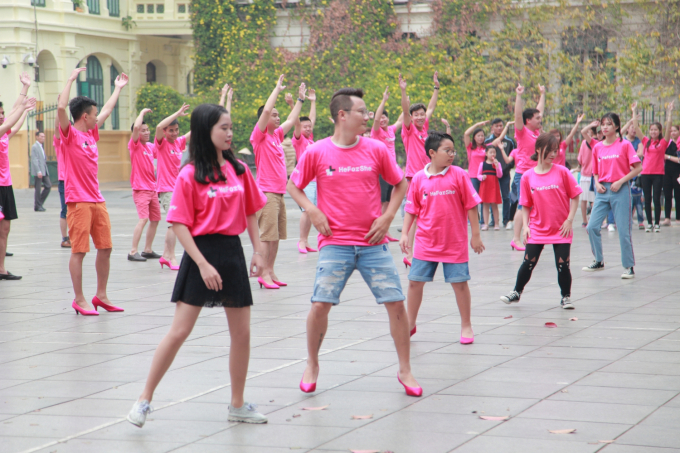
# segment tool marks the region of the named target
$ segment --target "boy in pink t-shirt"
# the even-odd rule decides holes
[[[178,111],[164,119],[156,126],[154,142],[155,154],[157,161],[157,177],[156,190],[160,204],[166,214],[169,212],[169,207],[182,159],[182,155],[191,136],[190,131],[183,136],[179,136],[179,126],[178,117],[188,116],[189,105],[183,104]],[[172,270],[179,270],[179,265],[175,256],[176,236],[172,228],[168,226],[166,233],[163,253],[159,260],[161,267],[167,266]]]
[[[421,102],[410,105],[410,101],[406,91],[407,83],[399,73],[399,84],[401,91],[401,102],[403,118],[403,125],[401,133],[407,160],[405,176],[409,184],[412,177],[431,162],[425,150],[424,144],[428,134],[429,126],[429,121],[433,114],[437,103],[440,86],[438,79],[438,71],[435,71],[433,78],[434,88],[433,93],[427,108]],[[414,239],[417,228],[417,220],[410,232],[408,247],[409,253],[403,260],[405,265],[411,266]]]
[[[276,289],[287,284],[280,281],[275,272],[274,268],[279,246],[279,241],[287,239],[287,220],[284,196],[286,189],[287,177],[285,152],[281,144],[285,136],[293,127],[299,116],[306,94],[306,86],[303,82],[299,87],[297,99],[286,121],[282,123],[279,113],[275,106],[278,95],[286,88],[282,84],[285,75],[280,75],[276,85],[265,104],[258,109],[258,121],[253,130],[250,139],[257,169],[257,176],[256,180],[259,188],[265,193],[267,200],[265,207],[258,212],[258,224],[260,232],[260,236],[265,252],[265,268],[262,274],[262,285],[269,289]]]
[[[482,201],[471,183],[469,175],[459,167],[452,165],[455,155],[453,138],[447,134],[431,132],[424,144],[432,162],[414,176],[411,182],[400,243],[403,253],[408,253],[408,233],[414,220],[418,219],[418,230],[415,237],[415,247],[411,269],[409,273],[408,306],[409,325],[412,336],[416,331],[416,319],[422,300],[425,282],[432,282],[439,263],[443,264],[444,280],[452,285],[461,317],[460,344],[471,344],[475,340],[470,319],[471,307],[471,296],[467,282],[470,278],[468,266],[467,225],[469,219],[472,232],[471,246],[476,253],[481,253],[484,249],[480,234],[478,206]]]
[[[59,98],[57,111],[59,122],[59,132],[62,145],[61,151],[65,175],[65,197],[68,208],[67,220],[72,247],[69,267],[75,295],[72,305],[77,314],[98,316],[97,308],[101,307],[108,311],[124,311],[121,308],[111,305],[106,293],[112,247],[110,220],[104,199],[100,191],[97,177],[98,165],[98,155],[97,142],[99,138],[98,130],[104,123],[115,107],[122,89],[128,82],[127,74],[121,73],[115,80],[113,93],[99,113],[96,101],[84,96],[77,96],[69,101],[72,84],[76,81],[80,73],[86,71],[86,66],[73,70]],[[82,287],[82,264],[86,254],[90,250],[89,241],[91,235],[97,251],[96,263],[97,277],[97,291],[92,300],[93,311],[85,298]],[[66,109],[68,105],[74,123],[71,125]]]
[[[361,89],[343,88],[333,95],[330,105],[330,112],[335,124],[334,135],[317,142],[306,151],[290,178],[287,188],[294,200],[306,210],[319,233],[319,255],[311,309],[307,319],[308,361],[300,386],[303,392],[315,391],[319,368],[318,354],[328,326],[328,316],[332,306],[339,304],[341,293],[355,269],[359,271],[376,298],[376,302],[385,306],[389,317],[390,328],[399,357],[398,379],[404,386],[408,395],[419,396],[423,394],[410,369],[410,344],[404,298],[398,273],[385,236],[406,191],[406,182],[400,169],[396,166],[383,143],[362,136],[366,130],[369,116]],[[388,208],[382,215],[379,194],[379,175],[396,187]],[[318,181],[318,208],[305,195],[303,190],[315,177]]]
[[[565,309],[574,309],[570,300],[572,278],[569,266],[570,258],[570,249],[573,233],[573,220],[578,208],[578,199],[581,189],[570,171],[563,166],[552,164],[559,151],[560,139],[551,133],[544,133],[539,136],[535,145],[535,160],[538,164],[533,168],[526,171],[521,179],[522,185],[520,203],[526,209],[522,209],[523,223],[522,239],[526,247],[524,258],[519,270],[514,290],[500,299],[507,304],[517,303],[526,285],[529,281],[545,245],[552,243],[558,272],[558,281],[561,291],[561,307]]]
[[[61,207],[60,218],[60,229],[62,238],[61,247],[64,248],[71,248],[70,238],[68,237],[67,222],[67,205],[65,199],[65,167],[62,154],[60,134],[58,133],[59,125],[59,119],[57,116],[55,119],[53,139],[53,145],[57,161],[58,173],[58,190],[60,198]]]
[[[156,182],[155,171],[153,162],[156,155],[154,144],[149,143],[150,135],[150,129],[144,121],[144,115],[152,111],[144,108],[139,114],[132,127],[132,133],[128,148],[130,153],[131,167],[130,180],[133,192],[133,200],[137,209],[139,220],[133,232],[132,247],[127,260],[143,262],[149,259],[158,259],[162,256],[153,252],[152,245],[161,216],[160,206],[156,189]],[[147,232],[144,250],[140,255],[138,251],[139,244],[144,227],[149,220],[150,222]]]

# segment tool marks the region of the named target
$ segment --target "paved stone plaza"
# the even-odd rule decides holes
[[[146,427],[138,429],[123,419],[141,391],[155,348],[170,326],[175,306],[169,300],[176,274],[154,261],[135,263],[126,261],[136,216],[130,190],[104,190],[113,226],[114,247],[109,285],[109,299],[126,309],[123,314],[103,313],[98,317],[77,317],[69,305],[74,297],[68,271],[69,250],[59,248],[58,195],[54,189],[43,213],[32,212],[33,191],[16,190],[20,219],[12,223],[7,269],[25,278],[17,282],[0,281],[0,452],[183,452],[345,452],[356,449],[400,453],[475,452],[603,452],[612,453],[680,451],[680,227],[663,228],[660,235],[634,230],[637,278],[622,281],[617,233],[603,232],[607,270],[590,275],[579,270],[592,259],[585,229],[577,228],[572,254],[574,312],[561,310],[552,250],[547,248],[519,305],[506,306],[498,298],[512,289],[522,254],[510,250],[510,231],[482,232],[487,251],[470,259],[475,344],[459,345],[459,319],[452,290],[438,271],[435,282],[426,286],[417,332],[412,341],[412,370],[425,390],[422,398],[407,397],[396,379],[396,358],[384,308],[377,306],[361,277],[356,272],[343,294],[341,306],[332,309],[316,394],[308,395],[298,389],[306,358],[305,320],[310,304],[317,254],[301,255],[295,250],[300,211],[288,198],[289,240],[281,243],[277,273],[290,286],[277,290],[260,290],[253,279],[252,350],[246,397],[270,417],[268,425],[239,425],[226,422],[230,395],[228,367],[229,338],[223,309],[204,309],[193,332],[158,389]],[[85,295],[91,299],[96,289],[93,252],[85,258]],[[164,228],[160,227],[154,250],[162,251]],[[402,263],[397,244],[390,244],[396,263]],[[482,420],[480,416],[509,416],[507,421]],[[550,430],[577,429],[573,434],[552,434]],[[404,290],[407,286],[406,270],[399,264]],[[320,411],[303,411],[303,407],[330,406]],[[353,421],[353,415],[373,416]]]

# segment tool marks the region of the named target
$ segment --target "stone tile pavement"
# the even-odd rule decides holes
[[[585,230],[578,228],[572,252],[574,312],[561,311],[552,251],[547,249],[519,305],[507,306],[497,298],[511,289],[522,255],[509,249],[510,232],[484,232],[485,253],[470,260],[475,345],[459,345],[459,319],[452,291],[439,275],[427,286],[412,350],[414,373],[425,390],[422,399],[407,397],[396,380],[396,359],[384,309],[376,305],[359,274],[351,278],[339,307],[332,309],[317,392],[308,396],[297,389],[306,358],[305,325],[317,254],[299,255],[295,247],[299,209],[288,199],[290,240],[281,243],[277,274],[291,286],[275,291],[253,287],[252,355],[245,399],[257,403],[270,419],[266,426],[229,424],[228,325],[221,310],[205,308],[193,332],[158,389],[147,425],[141,431],[123,419],[140,392],[155,348],[171,323],[174,307],[169,301],[175,274],[154,262],[132,263],[126,260],[136,216],[130,191],[111,184],[104,192],[112,219],[114,247],[109,286],[109,297],[127,310],[122,314],[103,313],[98,318],[77,317],[69,306],[73,296],[67,267],[70,251],[59,249],[58,202],[56,191],[48,199],[45,213],[32,212],[32,191],[16,191],[21,219],[12,223],[7,269],[25,277],[19,282],[0,281],[0,451],[5,452],[258,452],[346,452],[351,449],[407,452],[603,452],[612,453],[680,451],[680,227],[663,228],[660,235],[634,230],[637,278],[621,281],[617,233],[603,232],[607,270],[592,275],[579,271],[592,260]],[[85,258],[86,294],[91,298],[95,291],[94,253]],[[330,405],[325,411],[309,412],[302,407]],[[507,421],[480,420],[482,416],[509,416]],[[551,434],[550,430],[577,429],[573,434]],[[162,232],[155,241],[156,251],[162,250]],[[390,245],[396,261],[401,262],[397,246]],[[352,420],[352,415],[372,415],[372,419]],[[399,267],[406,288],[406,269]],[[544,327],[550,320],[557,328]]]

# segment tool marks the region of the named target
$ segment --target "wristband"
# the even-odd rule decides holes
[[[306,101],[304,100],[299,97],[298,96],[297,101],[301,101],[299,102],[303,103]]]
[[[434,85],[434,90],[439,90],[439,87],[435,86]]]
[[[20,93],[19,95],[23,96],[27,96],[27,94]]]

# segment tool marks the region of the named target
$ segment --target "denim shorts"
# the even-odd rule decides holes
[[[58,184],[58,190],[60,198],[61,205],[61,209],[60,216],[62,219],[66,219],[67,215],[67,205],[65,201],[65,190],[64,181],[59,179]]]
[[[316,181],[311,181],[303,190],[303,191],[309,200],[316,206],[317,204],[317,185]],[[302,212],[306,212],[305,211],[301,206],[300,209]]]
[[[402,291],[400,280],[394,261],[387,244],[371,246],[357,246],[327,245],[320,249],[317,267],[312,302],[326,302],[336,305],[340,302],[339,298],[348,280],[355,269],[359,271],[375,297],[378,304],[393,302],[404,301],[405,297]]]
[[[522,174],[515,172],[512,184],[511,195],[511,200],[513,203],[517,200],[518,204],[517,209],[521,210],[522,206],[519,202],[520,198],[521,180]],[[515,198],[516,195],[516,199]]]
[[[408,276],[409,281],[426,282],[432,282],[439,263],[437,262],[425,261],[413,258],[411,269]],[[442,263],[446,283],[458,283],[465,282],[471,279],[469,274],[468,263]]]

